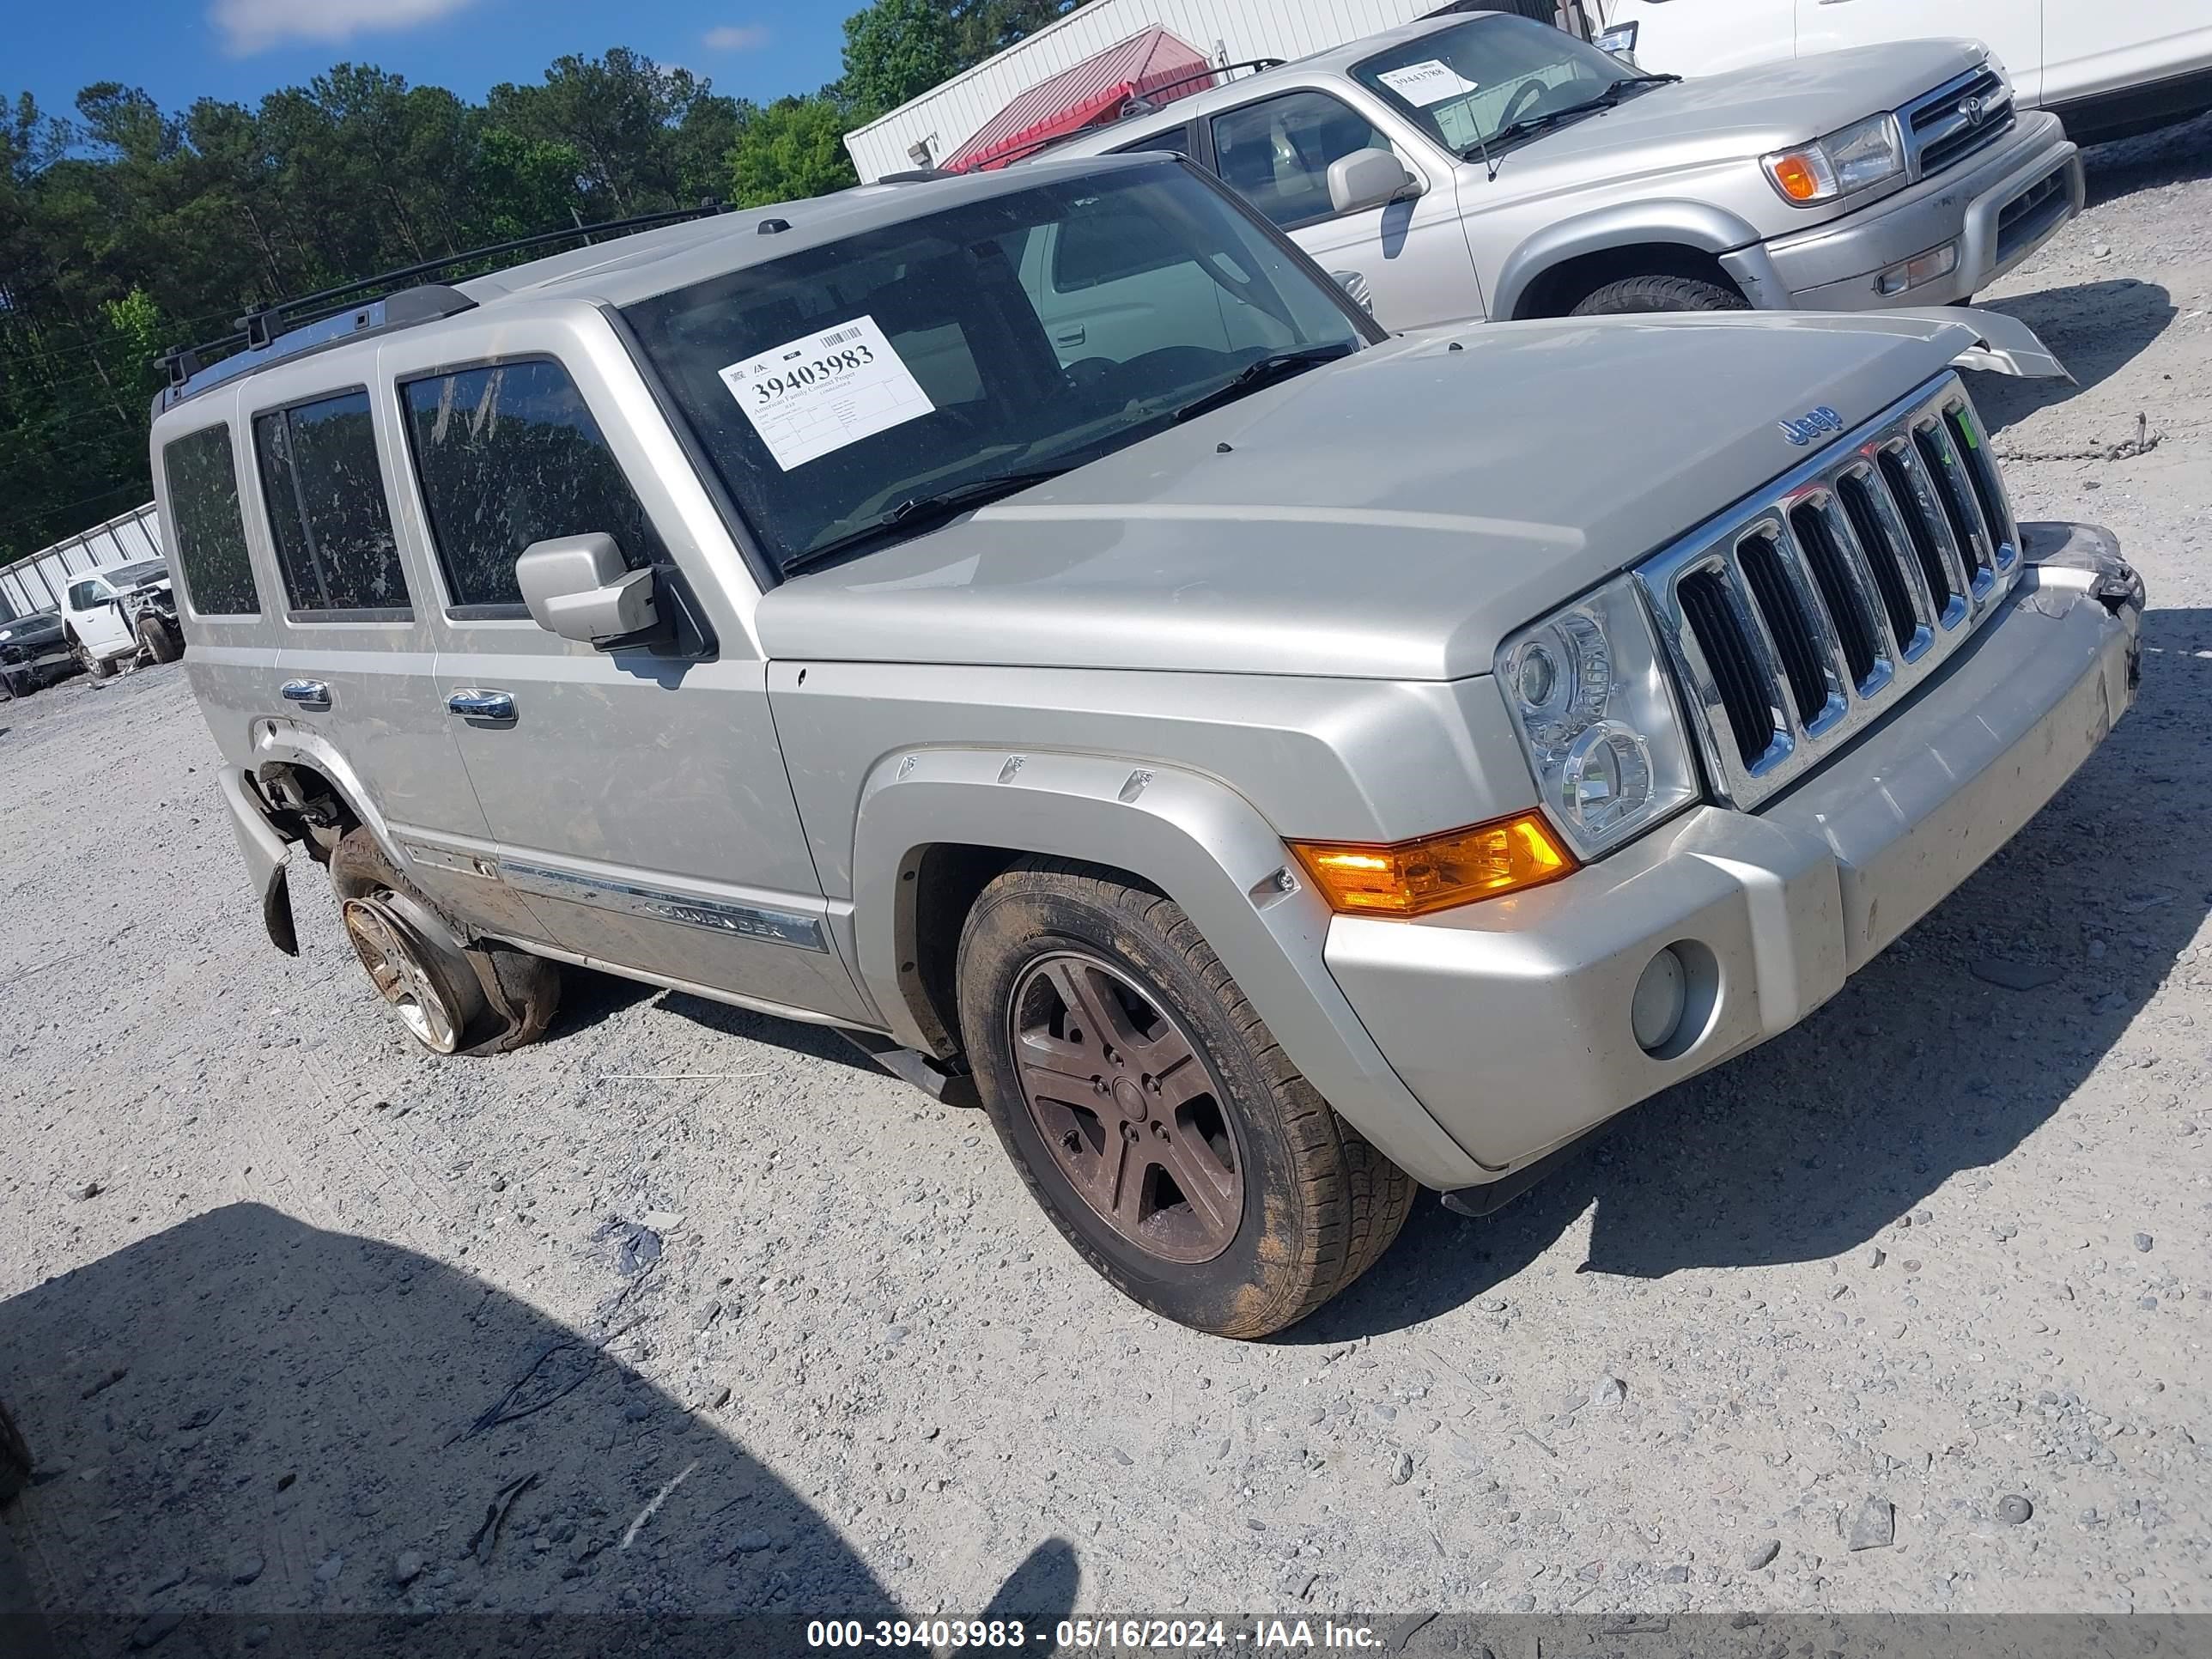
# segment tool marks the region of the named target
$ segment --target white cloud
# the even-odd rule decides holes
[[[340,44],[360,33],[398,32],[429,22],[468,7],[473,0],[215,0],[208,16],[222,35],[226,50],[234,56],[246,56],[291,41]]]
[[[749,51],[761,49],[768,45],[771,38],[769,30],[764,24],[723,25],[708,31],[702,38],[704,46],[720,51]]]

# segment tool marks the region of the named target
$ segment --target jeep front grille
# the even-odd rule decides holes
[[[2011,94],[1997,74],[1985,67],[1954,78],[1899,110],[1911,178],[1929,177],[1997,141],[2017,123]]]
[[[2001,481],[1971,402],[1954,372],[1860,427],[1729,514],[1662,551],[1638,568],[1717,797],[1738,808],[1753,806],[1817,766],[1948,659],[1998,604],[2019,570],[2018,537]]]

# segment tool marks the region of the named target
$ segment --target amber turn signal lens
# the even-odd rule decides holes
[[[1577,865],[1537,813],[1527,814],[1394,845],[1292,842],[1293,849],[1333,909],[1340,913],[1408,917],[1525,889],[1571,874]]]
[[[1820,192],[1820,181],[1810,163],[1802,155],[1792,154],[1776,158],[1771,164],[1772,175],[1785,194],[1793,200],[1802,202],[1814,200]]]

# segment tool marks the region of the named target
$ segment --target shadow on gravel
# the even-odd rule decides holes
[[[2166,289],[2158,284],[2119,277],[2090,283],[2065,286],[1990,301],[1985,308],[2008,314],[2027,324],[2075,377],[2073,383],[2054,379],[2026,379],[1978,371],[1968,375],[1975,404],[1993,434],[2045,407],[2066,402],[2112,376],[2152,345],[2179,314]],[[2116,430],[2106,435],[2114,443],[2133,436],[2133,432]]]
[[[0,1304],[0,1383],[33,1445],[40,1480],[5,1518],[64,1653],[112,1654],[157,1644],[159,1653],[383,1656],[511,1652],[545,1659],[613,1654],[760,1656],[803,1652],[807,1619],[899,1619],[900,1608],[830,1521],[750,1455],[723,1425],[816,1404],[738,1398],[713,1413],[689,1411],[617,1355],[684,1370],[692,1356],[638,1355],[629,1330],[657,1293],[654,1269],[617,1280],[591,1334],[569,1329],[460,1271],[389,1244],[312,1228],[256,1204],[208,1212]],[[1075,1598],[1074,1551],[1052,1539],[1016,1566],[994,1603],[1000,1613],[1062,1618]],[[913,1525],[972,1528],[973,1509],[932,1519],[933,1498],[916,1493]],[[734,1304],[700,1349],[744,1341]],[[0,1652],[33,1650],[7,1623],[0,1607]]]
[[[1280,1340],[1324,1345],[1416,1324],[1483,1295],[1522,1270],[1595,1206],[1585,1271],[1653,1279],[1685,1268],[1753,1267],[1834,1258],[1861,1246],[1962,1172],[1997,1163],[2060,1110],[2099,1060],[2117,1048],[2212,908],[2212,848],[2199,816],[2212,791],[2212,746],[2203,741],[2203,711],[2212,703],[2212,610],[2168,610],[2146,617],[2143,684],[2137,706],[2060,795],[1984,868],[1796,1030],[1627,1112],[1592,1150],[1492,1218],[1468,1221],[1424,1194],[1397,1247],[1358,1284]],[[2025,990],[2002,989],[1977,973],[2044,982]],[[2137,1044],[2139,1063],[2160,1064],[2154,1048]]]
[[[2197,179],[2212,173],[2212,112],[2142,134],[2085,147],[2083,155],[2090,208],[2138,191]]]

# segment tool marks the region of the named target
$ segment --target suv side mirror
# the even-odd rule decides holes
[[[1401,160],[1387,149],[1370,146],[1351,152],[1329,164],[1327,182],[1332,209],[1340,215],[1388,204],[1408,193],[1419,193],[1419,185]]]
[[[565,638],[597,646],[656,629],[659,621],[653,571],[627,569],[615,538],[602,532],[540,540],[528,547],[516,562],[517,581],[532,617],[540,627]]]

